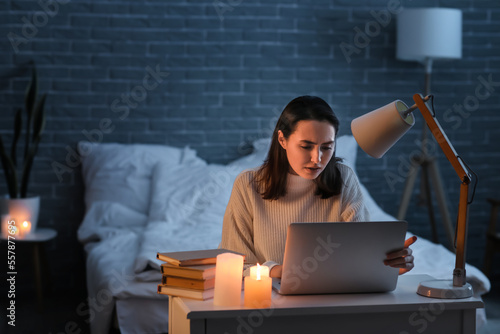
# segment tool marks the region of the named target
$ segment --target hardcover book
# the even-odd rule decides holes
[[[217,255],[224,253],[232,253],[242,255],[242,254],[225,249],[210,249],[206,250],[183,251],[175,252],[157,252],[157,259],[168,263],[172,265],[179,266],[187,266],[198,265],[215,264]]]
[[[210,278],[215,277],[216,265],[214,264],[206,265],[186,266],[182,267],[168,264],[169,263],[162,263],[161,266],[161,271],[163,275],[181,277],[201,280]]]
[[[162,284],[172,286],[191,289],[200,290],[205,290],[214,288],[215,277],[211,277],[206,279],[195,279],[179,277],[166,275],[162,275]]]
[[[166,285],[159,284],[157,292],[160,294],[176,296],[190,298],[200,300],[204,300],[208,299],[213,298],[214,294],[214,289],[202,290],[196,290],[170,286]]]

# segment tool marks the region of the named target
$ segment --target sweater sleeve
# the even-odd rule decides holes
[[[369,221],[369,213],[364,201],[364,199],[357,176],[351,168],[345,165],[339,165],[341,172],[344,184],[342,192],[341,215],[342,221],[346,222]]]
[[[247,172],[242,172],[236,179],[234,183],[232,192],[223,218],[222,239],[219,247],[224,248],[245,254],[245,263],[256,263],[257,259],[254,246],[253,237],[253,214],[251,192],[251,183],[250,185],[251,175]]]

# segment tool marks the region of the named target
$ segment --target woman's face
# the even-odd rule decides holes
[[[335,149],[335,129],[330,123],[326,121],[304,120],[297,123],[295,131],[286,139],[280,129],[278,132],[278,139],[282,147],[286,150],[287,158],[292,170],[290,172],[307,179],[316,179],[324,169],[332,157]]]

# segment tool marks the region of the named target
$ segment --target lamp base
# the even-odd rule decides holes
[[[448,299],[458,299],[471,297],[473,295],[473,291],[472,286],[468,283],[460,287],[454,286],[452,280],[430,280],[428,281],[424,281],[420,283],[417,290],[417,294],[427,297],[433,298]]]

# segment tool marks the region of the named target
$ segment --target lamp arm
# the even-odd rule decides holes
[[[453,285],[459,287],[460,287],[466,284],[466,280],[465,259],[468,228],[468,202],[469,184],[463,181],[460,188],[460,196],[458,212],[456,232],[456,255],[455,268],[453,272]]]
[[[466,167],[461,159],[459,159],[458,155],[445,133],[438,121],[437,121],[429,110],[425,102],[429,100],[429,97],[423,98],[421,94],[415,94],[413,97],[418,109],[419,109],[425,120],[431,132],[441,148],[449,162],[450,162],[460,179],[464,182],[470,183],[472,178],[467,167]]]
[[[465,259],[468,221],[468,203],[469,185],[471,181],[471,176],[468,169],[458,155],[439,123],[434,116],[429,110],[425,102],[429,100],[428,96],[424,99],[421,94],[415,94],[413,97],[416,104],[423,116],[431,132],[440,146],[446,157],[450,162],[461,180],[460,197],[456,230],[456,259],[455,268],[453,272],[453,286],[461,287],[466,284]]]

